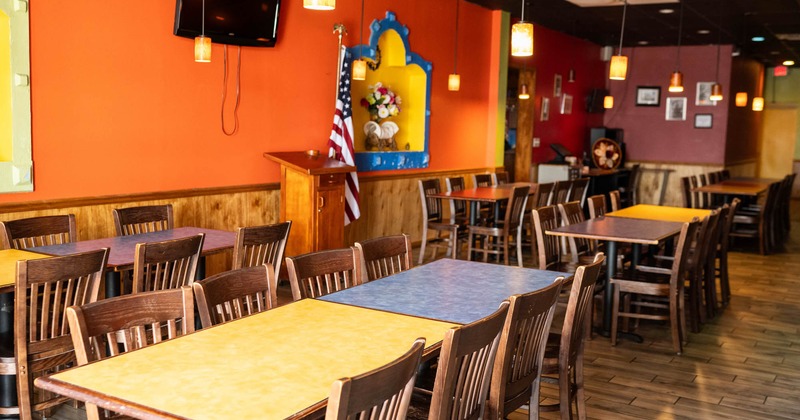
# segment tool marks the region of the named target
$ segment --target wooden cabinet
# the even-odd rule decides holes
[[[276,152],[263,154],[267,158],[281,164],[281,188],[280,215],[281,221],[292,220],[292,226],[286,248],[286,255],[297,255],[309,252],[344,247],[344,199],[345,177],[347,172],[356,171],[355,167],[321,155],[312,156],[304,152]]]

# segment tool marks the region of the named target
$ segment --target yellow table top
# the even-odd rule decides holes
[[[17,261],[24,260],[47,258],[47,255],[27,251],[12,249],[5,250],[0,250],[0,289],[14,286],[16,278],[16,266]]]
[[[37,380],[36,384],[57,392],[72,388],[71,396],[85,401],[84,397],[93,393],[120,399],[142,406],[193,419],[283,419],[327,398],[334,379],[363,373],[387,363],[403,354],[417,337],[425,337],[427,348],[436,345],[454,324],[311,299],[310,298],[170,341]]]
[[[676,222],[690,222],[694,216],[702,219],[710,214],[712,210],[664,206],[640,204],[605,214],[606,216],[642,219]]]

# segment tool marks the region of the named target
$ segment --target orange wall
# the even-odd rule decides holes
[[[197,64],[192,59],[193,40],[172,36],[174,0],[128,2],[89,0],[78,6],[68,1],[42,1],[31,5],[32,126],[35,192],[0,195],[0,202],[11,202],[249,184],[278,181],[278,166],[262,157],[263,152],[325,148],[333,115],[335,81],[336,37],[332,32],[333,23],[343,22],[350,31],[344,44],[357,45],[361,1],[340,0],[334,12],[316,12],[303,9],[299,0],[283,0],[278,45],[273,49],[242,48],[242,97],[239,111],[240,131],[230,138],[220,132],[220,108],[223,71],[223,46],[214,44],[212,64]],[[463,81],[460,93],[447,91],[447,75],[452,71],[454,8],[449,2],[374,0],[366,3],[366,21],[383,18],[387,9],[396,13],[399,21],[409,27],[412,50],[433,63],[430,135],[431,170],[440,170],[492,166],[493,157],[474,152],[485,148],[487,128],[495,110],[489,108],[488,93],[492,12],[467,2],[461,4],[458,69]],[[230,47],[228,111],[233,107],[236,47]],[[228,129],[232,129],[233,117],[227,112]]]

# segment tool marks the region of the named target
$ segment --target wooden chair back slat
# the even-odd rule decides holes
[[[333,383],[327,406],[325,418],[330,420],[361,419],[388,420],[405,420],[410,401],[417,369],[423,352],[425,342],[424,338],[418,338],[413,344],[410,350],[395,360],[383,366],[366,373],[350,378],[342,378]]]
[[[550,286],[534,292],[510,296],[510,305],[500,339],[497,355],[494,362],[489,400],[489,418],[497,419],[506,418],[508,414],[525,404],[532,402],[531,410],[536,410],[539,396],[539,381],[542,368],[542,363],[552,320],[563,279],[559,277]]]
[[[561,215],[562,224],[566,226],[583,222],[585,219],[583,211],[578,201],[574,201],[558,205],[559,211]],[[573,262],[578,262],[578,257],[582,255],[587,255],[595,253],[597,247],[596,242],[585,238],[578,238],[570,236],[568,240],[571,252],[571,257]]]
[[[540,208],[549,205],[550,200],[552,192],[554,188],[554,183],[545,183],[541,184],[538,184],[536,194],[534,200],[534,206],[531,208]]]
[[[492,314],[475,322],[448,330],[443,341],[434,386],[429,419],[476,419],[484,417],[492,370],[499,341],[510,303],[504,300],[498,310]]]
[[[68,399],[48,392],[33,391],[33,381],[36,377],[50,374],[70,366],[76,360],[65,311],[68,306],[88,303],[97,300],[104,270],[108,260],[108,248],[94,251],[58,257],[17,262],[17,277],[15,285],[14,326],[18,394],[20,417],[24,419],[32,419],[32,413],[62,403]]]
[[[547,235],[545,231],[554,229],[558,227],[558,222],[556,214],[556,210],[554,206],[547,206],[541,208],[532,210],[532,215],[534,222],[534,230],[536,238],[538,260],[538,269],[545,270],[559,264],[561,260],[558,237],[551,235]]]
[[[203,280],[195,282],[192,286],[196,297],[198,311],[203,328],[237,319],[242,317],[274,308],[278,306],[276,290],[277,286],[277,278],[271,264],[266,264],[261,266],[242,268],[220,273]]]
[[[556,181],[554,187],[552,195],[551,200],[548,204],[554,206],[566,202],[573,184],[573,181],[567,181]]]
[[[429,222],[442,223],[443,215],[442,200],[438,198],[433,198],[428,195],[433,194],[437,194],[441,192],[440,180],[433,178],[435,179],[419,180],[423,212],[423,220]]]
[[[489,187],[493,185],[493,179],[492,174],[488,173],[483,174],[471,174],[473,188],[482,187]]]
[[[410,238],[407,234],[402,234],[370,239],[354,243],[356,248],[360,254],[360,258],[364,265],[361,269],[366,276],[365,281],[371,281],[407,270],[413,267],[412,256],[412,248]]]
[[[291,228],[292,221],[287,221],[282,223],[260,226],[238,228],[233,254],[233,269],[258,266],[269,263],[274,267],[275,277],[278,278],[283,260],[286,245]]]
[[[604,195],[601,194],[588,197],[587,201],[589,205],[589,214],[591,219],[605,215],[606,211],[606,200]]]
[[[113,209],[113,214],[117,236],[125,236],[164,230],[173,229],[174,227],[173,208],[171,204],[162,205],[142,206],[117,209]]]
[[[72,213],[67,215],[43,216],[0,222],[0,245],[5,249],[25,249],[35,247],[68,243],[77,241],[77,233],[75,217]]]
[[[453,200],[449,200],[450,208],[450,224],[466,224],[468,217],[467,202],[464,200]],[[464,178],[459,176],[460,177],[454,177],[446,178],[446,187],[448,192],[463,191],[465,187]]]
[[[589,181],[589,178],[579,178],[574,180],[566,201],[569,202],[573,201],[577,201],[583,205],[585,192],[586,193]]]
[[[306,298],[315,298],[360,284],[362,280],[362,264],[358,250],[354,247],[321,251],[286,258],[287,268],[292,289],[292,294],[295,301]]]
[[[179,288],[183,286],[190,286],[195,279],[198,261],[202,250],[204,234],[200,233],[194,236],[158,242],[142,243],[137,244],[135,252],[133,280],[133,293]]]

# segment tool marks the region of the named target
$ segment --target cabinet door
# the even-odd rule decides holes
[[[343,184],[335,188],[320,189],[317,193],[317,202],[315,238],[315,251],[322,250],[340,248],[344,247],[344,195]]]

